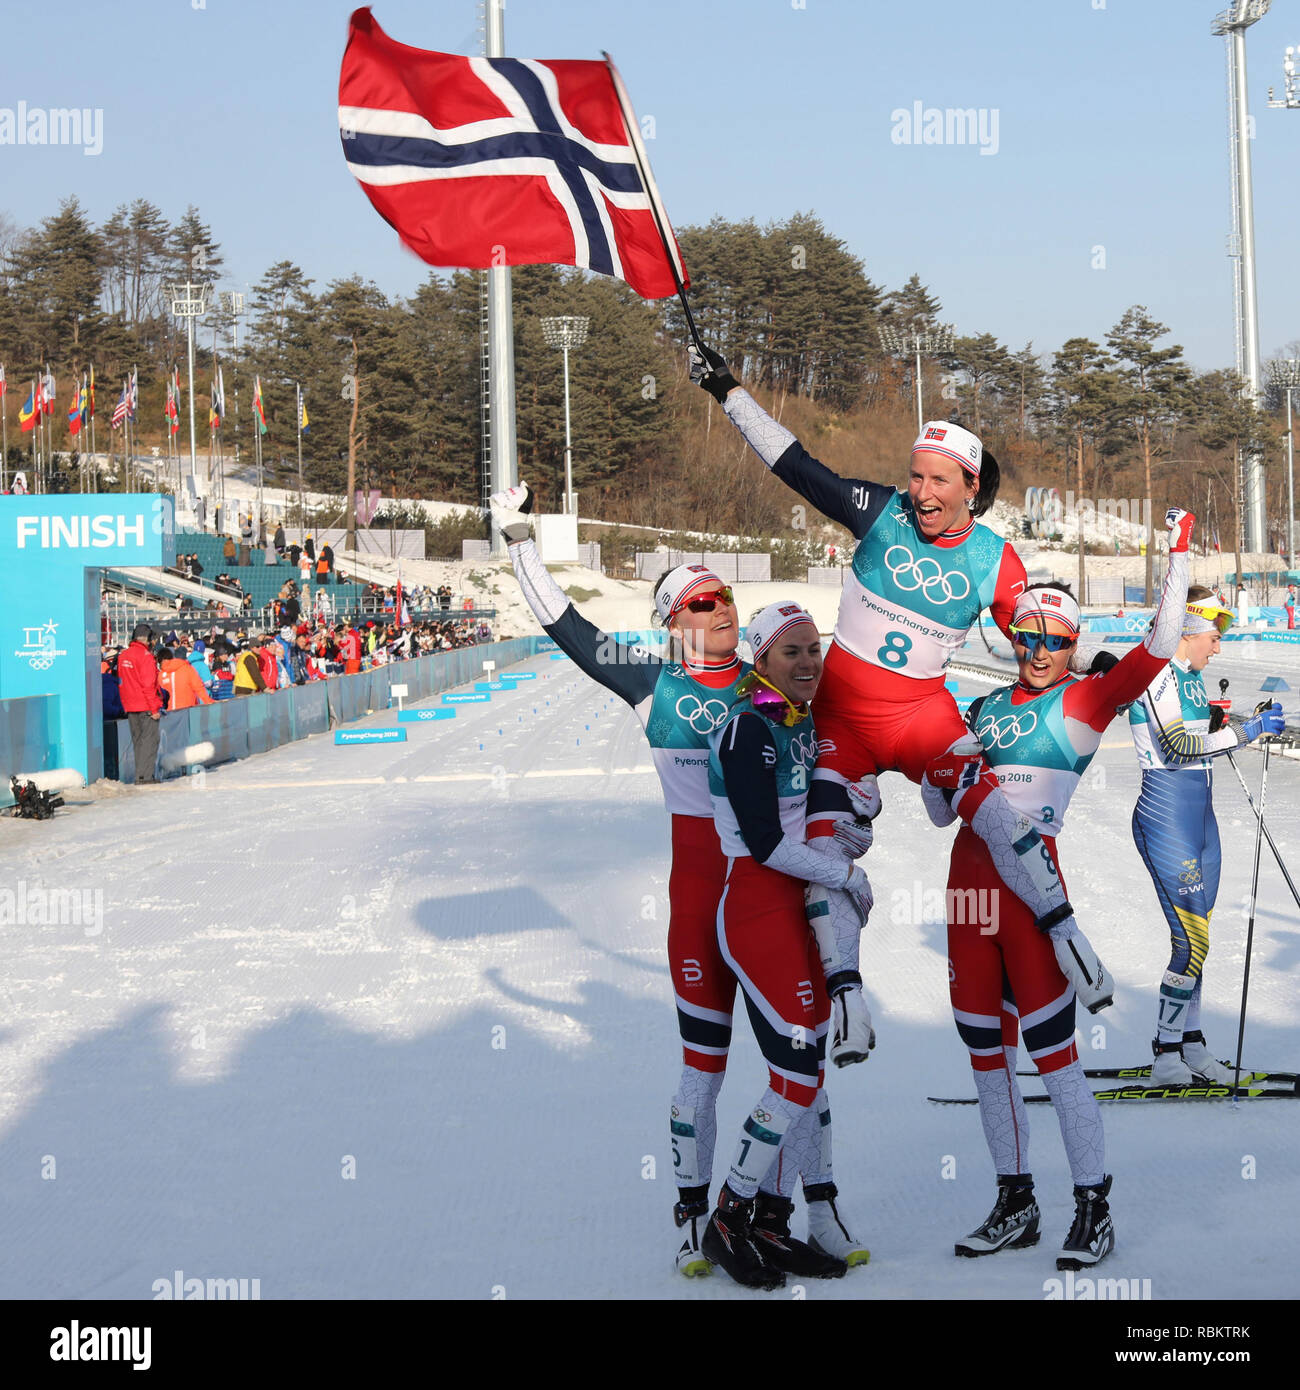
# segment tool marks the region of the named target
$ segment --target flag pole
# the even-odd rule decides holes
[[[2,442],[0,446],[0,491],[8,492],[7,453],[7,383],[6,392],[0,395],[0,438]]]
[[[685,317],[690,336],[697,349],[703,353],[703,345],[688,302],[679,269],[675,248],[669,238],[666,216],[640,135],[634,112],[621,78],[609,53],[602,50],[624,121],[643,186],[646,190],[655,224]]]
[[[297,402],[297,454],[299,489],[300,517],[300,525],[305,527],[305,508],[303,478],[302,439],[302,427],[303,399],[300,381],[296,384]]]
[[[91,466],[96,475],[95,482],[95,491],[98,492],[98,473],[95,434],[95,426],[93,400],[93,361],[90,368],[92,384],[91,394],[88,400],[91,438]]]

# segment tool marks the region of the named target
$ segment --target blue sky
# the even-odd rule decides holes
[[[961,333],[991,331],[1014,349],[1029,341],[1049,352],[1074,333],[1100,338],[1130,304],[1145,303],[1200,369],[1233,365],[1224,41],[1210,36],[1210,21],[1227,0],[846,0],[509,0],[505,36],[514,57],[615,57],[640,115],[656,119],[649,154],[674,223],[753,217],[760,222],[811,209],[863,259],[871,279],[892,289],[917,271]],[[7,41],[0,56],[0,106],[102,108],[103,152],[0,145],[0,209],[28,226],[74,191],[97,222],[133,196],[150,198],[173,220],[194,202],[222,245],[229,289],[254,280],[276,259],[294,259],[318,282],[360,271],[390,294],[408,294],[428,273],[373,212],[344,165],[337,132],[336,81],[351,4],[319,0],[122,0],[109,11],[79,1],[61,7],[40,43]],[[1249,32],[1261,349],[1266,357],[1300,336],[1300,280],[1287,258],[1294,245],[1300,112],[1266,109],[1267,86],[1280,86],[1283,47],[1300,42],[1300,15],[1282,2]],[[394,38],[420,47],[477,53],[474,0],[377,0],[375,17]],[[996,154],[970,144],[901,144],[895,111],[973,107],[998,124]]]

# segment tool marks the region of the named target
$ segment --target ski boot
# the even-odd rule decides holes
[[[1114,1247],[1114,1233],[1107,1200],[1112,1184],[1112,1177],[1108,1174],[1100,1185],[1092,1187],[1075,1186],[1074,1191],[1076,1206],[1074,1221],[1057,1262],[1058,1270],[1077,1270],[1094,1265],[1107,1256]]]
[[[703,1188],[703,1196],[687,1201],[680,1201],[674,1205],[673,1213],[676,1226],[683,1232],[684,1239],[675,1257],[676,1270],[686,1278],[711,1275],[712,1266],[707,1258],[701,1253],[700,1239],[709,1215],[707,1188]]]
[[[804,1186],[804,1197],[807,1208],[809,1224],[809,1246],[815,1251],[841,1259],[849,1268],[869,1263],[870,1251],[851,1235],[848,1224],[841,1215],[836,1204],[838,1192],[834,1182]]]
[[[715,1208],[702,1236],[700,1244],[701,1251],[710,1262],[720,1266],[738,1283],[747,1287],[768,1290],[784,1287],[785,1274],[768,1262],[751,1233],[755,1204],[754,1198],[740,1198],[724,1183]]]
[[[768,1263],[787,1274],[803,1278],[841,1278],[848,1269],[846,1261],[793,1238],[790,1233],[789,1220],[794,1208],[793,1202],[776,1195],[760,1191],[757,1197],[751,1231],[755,1243]]]
[[[1206,1046],[1203,1033],[1198,1030],[1184,1033],[1183,1039],[1183,1060],[1195,1078],[1204,1080],[1214,1085],[1233,1085],[1235,1073],[1233,1068],[1215,1059]]]
[[[1162,1043],[1157,1039],[1152,1042],[1154,1057],[1149,1083],[1151,1088],[1176,1088],[1194,1085],[1194,1076],[1183,1055],[1184,1040],[1174,1043]]]
[[[955,1245],[955,1255],[963,1257],[976,1257],[994,1253],[1008,1247],[1023,1248],[1038,1244],[1040,1212],[1033,1193],[1032,1174],[998,1175],[998,1195],[994,1208],[979,1227]]]

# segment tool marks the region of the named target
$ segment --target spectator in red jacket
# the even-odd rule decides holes
[[[254,649],[265,688],[272,691],[278,688],[279,656],[273,636],[267,635]]]
[[[159,743],[159,722],[163,706],[159,683],[158,667],[150,647],[155,635],[148,623],[138,623],[133,631],[131,643],[118,657],[118,671],[122,706],[127,715],[132,735],[137,784],[156,784],[159,780],[156,775]]]

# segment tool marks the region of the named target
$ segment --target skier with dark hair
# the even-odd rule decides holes
[[[819,742],[808,708],[822,674],[821,644],[815,621],[795,602],[777,602],[755,616],[747,629],[756,664],[738,685],[727,719],[710,738],[709,785],[717,833],[726,862],[725,886],[718,905],[716,930],[720,951],[739,982],[758,1044],[768,1065],[769,1085],[745,1122],[730,1169],[701,1244],[702,1252],[744,1285],[763,1288],[781,1287],[786,1276],[840,1277],[847,1263],[823,1250],[816,1238],[808,1246],[789,1236],[791,1203],[781,1189],[783,1171],[801,1167],[807,1179],[808,1150],[817,1148],[804,1122],[821,1109],[825,1038],[831,1012],[816,945],[805,913],[805,885],[815,883],[847,892],[863,918],[871,905],[871,891],[864,872],[827,840],[805,843],[805,809]]]
[[[716,399],[771,472],[858,539],[818,697],[817,717],[823,744],[808,801],[810,839],[830,836],[838,823],[870,817],[877,809],[851,790],[882,770],[898,770],[918,784],[929,767],[946,763],[968,732],[943,677],[946,665],[986,606],[1004,633],[1027,578],[1012,545],[976,521],[992,504],[999,484],[997,463],[974,434],[949,422],[929,421],[912,446],[908,490],[837,475],[807,453],[792,433],[770,417],[737,382],[717,352],[691,350],[691,377]],[[1038,831],[1011,806],[988,766],[961,761],[962,783],[953,785],[952,807],[986,845],[1002,881],[1029,907],[1038,926],[1050,932],[1063,968],[1087,1004],[1096,1003],[1101,965],[1077,925]],[[810,902],[810,914],[836,1010],[829,1055],[838,1066],[866,1058],[872,1029],[858,969],[860,921],[843,894],[833,890]]]
[[[954,1248],[959,1256],[979,1256],[1038,1242],[1040,1217],[1029,1169],[1027,1116],[1016,1076],[1016,1054],[1020,1032],[1056,1111],[1074,1183],[1075,1219],[1058,1260],[1058,1269],[1079,1269],[1103,1259],[1114,1245],[1101,1115],[1074,1043],[1076,993],[1051,944],[1021,901],[1005,891],[987,848],[969,826],[963,826],[953,843],[947,892],[950,995],[957,1029],[970,1054],[984,1130],[997,1175],[998,1199],[986,1220]],[[1066,586],[1032,585],[1018,597],[1009,630],[1019,667],[1019,681],[972,702],[966,717],[974,736],[954,752],[958,786],[982,754],[1005,787],[1006,798],[1038,829],[1051,872],[1058,872],[1057,846],[1067,807],[1111,720],[1141,692],[1176,650],[1187,585],[1188,547],[1194,516],[1172,508],[1165,519],[1170,533],[1169,564],[1157,612],[1145,639],[1117,662],[1098,662],[1099,674],[1079,678],[1068,670],[1080,629],[1079,606]],[[954,821],[952,778],[927,776],[922,785],[923,802],[936,826]],[[1111,982],[1103,976],[1091,1012],[1110,1002]]]

